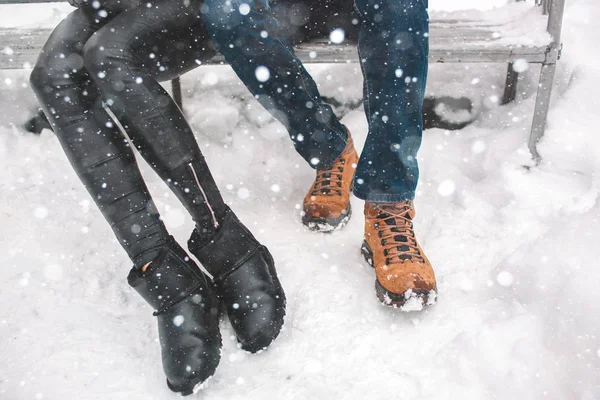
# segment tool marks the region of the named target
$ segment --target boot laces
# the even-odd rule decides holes
[[[343,195],[342,191],[343,173],[345,165],[345,158],[340,158],[335,161],[330,169],[317,170],[317,175],[314,186],[314,190],[311,192],[311,196],[324,195],[328,196]]]
[[[378,235],[386,258],[386,264],[394,264],[403,263],[408,260],[409,261],[424,263],[424,259],[418,247],[410,214],[411,206],[407,203],[401,206],[391,205],[387,205],[379,206],[380,212],[377,217],[378,221],[375,223],[375,227],[378,231]]]

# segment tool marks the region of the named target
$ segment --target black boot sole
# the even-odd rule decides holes
[[[433,291],[415,290],[408,296],[391,292],[384,288],[376,278],[375,283],[375,290],[377,298],[384,305],[405,310],[406,311],[419,310],[419,307],[412,309],[405,309],[405,307],[410,300],[416,298],[417,302],[421,302],[421,308],[435,304],[437,297],[437,291],[435,288]],[[366,241],[363,241],[361,248],[361,253],[369,266],[374,268],[373,253]]]
[[[206,384],[212,377],[212,376],[205,379],[200,379],[196,380],[184,385],[172,385],[167,378],[166,383],[170,390],[183,396],[187,396],[199,391],[202,387],[202,385]]]
[[[334,219],[330,219],[317,217],[310,217],[306,215],[302,216],[302,221],[303,225],[311,231],[317,232],[328,233],[341,229],[347,225],[352,215],[352,208],[350,204],[349,204],[345,214],[343,214],[339,217]]]

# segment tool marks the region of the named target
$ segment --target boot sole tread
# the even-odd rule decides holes
[[[337,218],[333,219],[324,218],[320,217],[312,217],[305,215],[302,218],[302,222],[305,227],[309,230],[315,232],[330,233],[341,229],[347,225],[352,215],[352,208],[350,204],[349,204],[345,214]]]
[[[410,294],[404,293],[394,293],[384,288],[376,277],[375,284],[375,289],[376,295],[381,304],[392,307],[403,309],[407,305],[409,301],[415,298],[421,302],[423,308],[434,304],[437,298],[437,288],[431,291],[423,290],[412,290]],[[366,262],[370,267],[375,268],[373,257],[373,253],[366,241],[363,241],[361,248],[361,252]],[[406,311],[411,311],[407,309]]]

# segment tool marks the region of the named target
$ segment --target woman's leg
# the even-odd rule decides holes
[[[213,375],[220,359],[221,339],[218,323],[218,301],[209,280],[179,245],[168,234],[160,219],[137,166],[134,156],[123,135],[118,131],[102,106],[98,93],[83,67],[82,48],[87,39],[101,26],[80,9],[73,13],[58,26],[49,39],[32,75],[32,85],[71,163],[135,264],[128,277],[129,284],[156,310],[163,365],[169,387],[174,391],[190,395],[194,387]]]
[[[142,8],[127,11],[118,16],[89,40],[84,49],[84,63],[101,91],[106,102],[126,129],[134,144],[148,162],[174,192],[191,215],[207,243],[220,225],[227,209],[196,141],[191,128],[180,110],[157,80],[167,75],[177,75],[197,65],[195,60],[205,60],[215,54],[208,39],[197,37],[199,22],[199,1],[193,1],[186,6],[180,1],[167,0],[160,3],[160,7]],[[206,43],[204,50],[198,43]]]
[[[195,220],[196,228],[188,245],[192,252],[213,276],[217,292],[223,301],[242,348],[254,352],[266,348],[279,333],[285,312],[285,296],[278,280],[272,257],[266,248],[260,244],[224,203],[196,142],[191,129],[180,110],[157,82],[161,69],[173,71],[186,64],[170,61],[168,55],[189,39],[198,40],[187,27],[198,27],[198,1],[184,7],[178,0],[164,0],[158,8],[141,8],[122,13],[94,36],[86,46],[84,61],[110,107],[123,122],[130,135],[148,162],[168,182]],[[151,40],[153,44],[152,53],[148,52],[147,45]],[[177,39],[174,46],[170,41],[174,32]],[[191,62],[199,56],[191,54]],[[162,60],[157,71],[157,60]]]
[[[168,235],[141,176],[131,149],[123,136],[113,124],[109,116],[102,106],[97,90],[83,66],[83,49],[85,42],[106,22],[98,22],[87,10],[79,9],[70,14],[53,32],[43,49],[31,76],[31,84],[71,164],[115,233],[119,241],[135,265],[140,267],[155,258]]]

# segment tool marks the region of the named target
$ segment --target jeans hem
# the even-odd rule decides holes
[[[374,194],[363,192],[353,189],[353,193],[356,197],[360,199],[368,202],[387,203],[394,203],[407,201],[414,200],[415,192],[413,191],[401,193],[396,193],[384,194],[380,193]]]
[[[334,143],[332,150],[328,152],[328,156],[326,158],[320,159],[320,161],[317,165],[313,165],[309,160],[307,160],[310,166],[314,169],[329,169],[333,164],[343,153],[347,146],[348,138],[347,135],[345,140],[339,132],[333,131],[335,135],[330,142]]]

